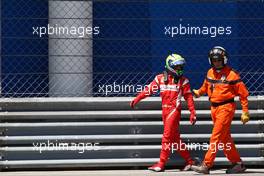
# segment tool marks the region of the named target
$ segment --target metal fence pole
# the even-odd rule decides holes
[[[53,35],[49,35],[49,95],[52,96],[88,96],[92,94],[92,84],[93,80],[92,69],[92,35],[87,35],[77,34],[76,36],[66,32],[66,31],[60,33],[56,33]],[[92,27],[92,1],[53,1],[49,0],[49,25],[53,27],[67,27],[69,30],[73,28],[86,27]]]
[[[0,96],[2,93],[2,68],[1,70],[2,66],[2,28],[1,30],[2,24],[2,1],[0,1]]]

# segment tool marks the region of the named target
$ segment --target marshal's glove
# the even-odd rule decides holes
[[[193,88],[193,93],[195,98],[198,98],[202,95],[200,95],[198,90],[194,89]]]
[[[241,118],[241,122],[244,124],[246,124],[249,120],[250,119],[249,112],[242,112]]]

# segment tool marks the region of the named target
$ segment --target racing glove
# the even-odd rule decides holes
[[[135,105],[141,100],[138,98],[133,99],[130,103],[130,107],[134,109]]]
[[[196,122],[196,114],[192,112],[190,115],[190,122],[193,126]]]

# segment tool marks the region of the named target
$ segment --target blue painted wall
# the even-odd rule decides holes
[[[151,41],[149,40],[151,37],[151,24],[150,20],[141,20],[138,18],[146,19],[150,17],[149,8],[149,3],[127,2],[95,2],[93,8],[94,25],[100,27],[100,35],[94,37],[93,53],[94,59],[93,61],[94,65],[94,91],[96,95],[98,92],[98,88],[103,85],[107,85],[115,83],[120,85],[129,84],[145,84],[147,81],[141,78],[146,74],[151,76],[150,72],[152,72],[152,64],[149,60],[149,57],[143,57],[146,56],[151,56]],[[109,96],[114,96],[118,94],[113,94]],[[101,96],[105,94],[98,94]],[[146,39],[148,40],[141,40]]]
[[[185,57],[187,63],[185,69],[186,76],[190,78],[192,87],[198,88],[201,84],[207,71],[210,67],[207,56],[210,48],[216,45],[220,45],[227,49],[230,54],[235,54],[238,50],[238,41],[230,38],[238,38],[238,23],[234,20],[226,20],[226,18],[237,18],[237,12],[238,8],[236,3],[181,3],[169,2],[165,3],[150,3],[151,18],[156,19],[162,18],[162,20],[152,20],[152,37],[161,39],[152,42],[152,56],[161,56],[155,60],[155,66],[152,71],[156,72],[163,69],[165,57],[171,53],[178,53]],[[205,35],[196,33],[197,34],[192,33],[186,34],[183,29],[182,35],[165,35],[165,27],[177,27],[179,31],[181,26],[186,27],[198,27],[201,29],[204,27],[210,28],[215,27],[222,27],[224,28],[231,27],[232,34],[215,35],[212,30],[212,34]],[[237,68],[237,63],[233,57],[232,60],[232,64]]]
[[[96,24],[99,24],[102,29],[101,38],[128,38],[132,40],[126,40],[116,41],[112,40],[106,41],[95,41],[94,55],[109,55],[106,59],[109,66],[106,70],[115,70],[119,72],[125,72],[129,71],[134,72],[141,71],[159,73],[163,71],[164,65],[164,61],[167,55],[175,52],[183,55],[187,59],[186,74],[191,80],[191,86],[197,88],[201,85],[207,70],[210,68],[207,57],[208,52],[214,45],[220,45],[226,48],[230,56],[229,64],[240,72],[245,82],[253,95],[257,91],[263,91],[261,84],[264,80],[264,78],[250,72],[254,72],[257,70],[263,71],[261,64],[262,58],[258,55],[262,55],[264,49],[263,42],[263,30],[264,24],[263,20],[264,14],[264,3],[260,2],[249,3],[241,2],[212,3],[168,2],[157,2],[141,3],[95,3],[94,9],[95,13],[94,18],[127,18],[122,20],[95,20]],[[180,24],[184,26],[213,27],[231,27],[231,34],[227,35],[218,35],[214,38],[209,35],[179,35],[172,37],[164,34],[165,30],[165,26],[179,26]],[[94,71],[104,72],[106,67],[101,67],[102,58],[95,58],[94,61],[95,66]],[[114,82],[117,77],[107,76],[105,82],[110,83]],[[153,74],[149,74],[153,78],[141,80],[141,83],[148,82],[155,77]],[[133,55],[137,57],[120,57],[118,56],[129,56]],[[135,62],[139,62],[135,68],[133,66]],[[131,82],[137,84],[137,78]],[[254,77],[258,77],[258,81],[254,80]],[[118,63],[127,63],[125,64],[116,64]],[[97,80],[94,81],[96,86]],[[147,55],[151,57],[143,57]],[[254,86],[251,85],[254,81]],[[140,40],[133,40],[135,38]],[[114,67],[117,69],[110,69]]]
[[[119,84],[147,84],[153,79],[155,74],[163,71],[165,58],[169,54],[175,52],[183,55],[187,62],[185,74],[191,79],[192,87],[198,88],[204,79],[205,73],[209,66],[207,58],[207,52],[213,45],[221,45],[227,49],[230,56],[229,63],[236,69],[242,73],[243,78],[253,95],[258,91],[262,91],[264,79],[261,75],[263,71],[262,60],[264,49],[263,42],[264,30],[264,3],[260,2],[248,3],[243,2],[213,3],[167,2],[108,2],[94,2],[93,9],[94,26],[100,26],[100,34],[94,36],[93,51],[94,92],[98,92],[98,86],[104,84],[111,84],[115,82]],[[32,26],[45,26],[48,22],[48,1],[42,0],[2,0],[2,55],[2,96],[15,96],[15,93],[36,96],[39,92],[48,93],[48,43],[47,36],[40,38],[32,35]],[[176,35],[172,37],[164,34],[166,26],[180,26],[215,26],[232,27],[230,35],[220,35],[216,37],[210,37],[210,35]]]
[[[38,0],[2,0],[1,10],[2,16],[2,61],[1,65],[2,69],[2,96],[8,97],[10,96],[14,97],[19,96],[44,96],[48,91],[48,41],[47,36],[40,39],[36,36],[32,35],[33,30],[32,29],[33,26],[46,26],[48,22],[48,1]]]

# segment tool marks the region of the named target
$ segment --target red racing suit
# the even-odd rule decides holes
[[[190,88],[189,80],[185,76],[180,77],[176,84],[172,75],[165,76],[164,74],[158,74],[155,78],[142,92],[138,94],[134,100],[134,104],[138,103],[141,99],[145,98],[156,92],[160,89],[160,95],[162,99],[162,117],[164,129],[162,140],[162,148],[160,154],[160,163],[165,164],[168,159],[173,145],[173,149],[177,151],[185,160],[187,164],[194,164],[184,142],[181,141],[179,130],[179,123],[181,115],[181,111],[182,107],[181,102],[182,95],[187,102],[188,106],[191,113],[190,119],[191,123],[195,122],[196,116],[193,98]],[[167,82],[163,79],[167,77]]]

